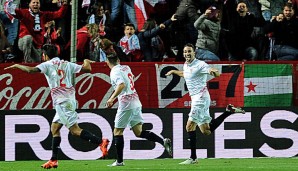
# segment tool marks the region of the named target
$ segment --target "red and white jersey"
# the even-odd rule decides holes
[[[119,103],[118,110],[122,110],[121,111],[133,109],[142,106],[135,88],[134,85],[134,76],[131,71],[130,67],[126,65],[122,65],[118,64],[111,69],[110,75],[111,83],[114,89],[115,90],[118,85],[122,83],[126,84],[125,85],[125,87],[122,91],[118,96],[118,101]]]
[[[68,100],[71,99],[71,100],[75,100],[75,90],[73,86],[72,80],[73,74],[78,73],[79,73],[82,67],[83,66],[74,63],[62,60],[61,60],[57,57],[54,58],[48,61],[42,63],[36,66],[38,68],[41,70],[41,73],[44,73],[51,91],[52,101],[53,99],[53,105],[55,105]]]

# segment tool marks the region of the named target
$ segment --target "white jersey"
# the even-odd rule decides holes
[[[210,66],[206,63],[197,59],[195,59],[189,64],[185,63],[183,67],[183,73],[190,96],[192,96],[207,90],[207,74],[209,74]]]
[[[118,110],[122,111],[137,108],[142,106],[135,88],[134,85],[134,76],[131,71],[130,67],[126,65],[122,65],[118,64],[111,69],[110,75],[111,83],[114,89],[115,90],[118,85],[124,82],[125,86],[125,87],[122,91],[118,96],[118,101],[119,103]]]
[[[52,101],[53,99],[53,104],[55,105],[68,100],[75,100],[75,90],[73,86],[72,81],[73,74],[78,73],[79,73],[82,67],[82,66],[77,64],[62,60],[61,60],[57,57],[54,58],[48,61],[42,63],[36,66],[38,68],[41,70],[41,73],[44,73],[51,91]]]

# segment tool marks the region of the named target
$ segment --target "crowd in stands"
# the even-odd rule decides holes
[[[267,60],[298,60],[298,0],[77,0],[78,4],[76,61],[80,62],[87,58],[100,62],[105,62],[108,54],[116,52],[122,62],[145,62],[184,61],[182,51],[185,44],[190,43],[196,46],[196,58],[206,61],[244,61]],[[37,63],[43,61],[42,48],[44,44],[53,44],[59,48],[59,56],[63,59],[70,60],[71,31],[71,0],[0,0],[0,63],[11,62]]]

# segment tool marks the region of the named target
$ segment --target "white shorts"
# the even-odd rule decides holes
[[[54,122],[59,123],[64,125],[68,128],[69,128],[75,124],[76,122],[77,124],[78,117],[78,113],[75,111],[76,107],[76,101],[74,101],[68,100],[70,101],[65,101],[56,105],[55,106],[56,113],[54,117],[52,122]]]
[[[195,122],[199,126],[206,123],[210,123],[212,119],[210,116],[209,110],[210,104],[211,98],[210,100],[210,95],[208,91],[204,91],[204,92],[191,96],[191,111],[190,111],[188,120]]]
[[[132,109],[123,111],[117,110],[117,113],[114,121],[115,123],[115,128],[125,128],[129,125],[130,129],[131,128],[140,123],[143,124],[144,122],[143,118],[142,117],[142,107]]]

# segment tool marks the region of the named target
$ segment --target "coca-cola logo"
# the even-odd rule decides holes
[[[14,77],[21,77],[10,73],[7,73],[0,75],[0,86],[4,88],[0,91],[0,109],[3,110],[45,109],[52,109],[52,101],[50,93],[50,89],[46,83],[43,75],[30,74],[26,75],[25,79],[20,80]],[[78,75],[75,80],[76,84],[75,83],[76,93],[77,91],[76,97],[78,101],[78,108],[83,109],[94,109],[105,108],[106,102],[113,92],[113,88],[110,84],[110,78],[108,74],[102,73],[83,73],[85,74]],[[112,108],[116,108],[118,104],[116,102]],[[136,80],[140,77],[141,73],[134,79]],[[30,81],[30,77],[34,78],[34,82]]]

